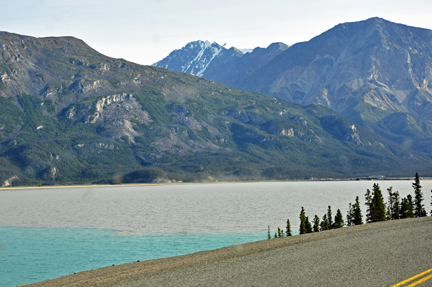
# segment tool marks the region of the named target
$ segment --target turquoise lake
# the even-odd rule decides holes
[[[345,217],[350,202],[358,195],[364,212],[364,193],[376,182],[362,181],[331,181],[327,182],[284,182],[164,185],[19,189],[0,189],[0,286],[13,286],[38,282],[83,271],[112,265],[180,255],[238,244],[267,239],[267,226],[271,226],[272,236],[279,226],[284,230],[289,217],[294,233],[298,228],[298,217],[302,205],[310,219],[316,214],[321,218],[327,211],[328,204],[332,206],[333,214],[340,208]],[[387,199],[386,189],[391,186],[403,197],[412,192],[411,181],[379,181],[383,195]],[[422,182],[424,191],[432,190],[432,182]]]
[[[118,236],[114,230],[87,229],[53,228],[0,227],[0,286],[16,286],[22,284],[34,283],[87,270],[126,263],[186,254],[204,250],[209,250],[227,246],[266,239],[267,233],[219,234],[163,235],[140,235]]]

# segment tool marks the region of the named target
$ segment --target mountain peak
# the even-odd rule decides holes
[[[98,53],[86,43],[82,40],[71,36],[53,37],[41,37],[39,38],[30,36],[26,36],[8,32],[0,31],[0,40],[9,44],[4,48],[10,52],[12,52],[17,49],[21,51],[21,56],[25,56],[29,50],[35,49],[40,50],[48,50],[57,51],[57,53],[63,52],[72,53],[80,53],[84,51],[88,54],[93,54]],[[27,56],[31,57],[32,52]],[[53,47],[57,49],[52,50]]]
[[[187,44],[181,49],[175,50],[162,60],[152,65],[159,67],[167,68],[175,71],[188,73],[205,78],[219,77],[224,77],[228,74],[225,69],[230,70],[233,67],[229,65],[237,65],[248,66],[249,74],[258,67],[267,63],[277,55],[286,50],[289,46],[280,42],[272,43],[266,48],[262,48],[258,47],[254,49],[239,49],[225,43],[222,46],[215,42],[197,40]],[[250,62],[252,58],[254,63]]]
[[[175,50],[162,60],[152,65],[159,67],[168,68],[175,71],[187,73],[198,76],[203,76],[209,66],[213,65],[217,65],[219,61],[232,60],[243,55],[243,52],[237,49],[232,47],[228,49],[226,48],[226,44],[222,46],[215,42],[205,41],[198,40],[198,41],[189,42],[181,49]]]
[[[286,44],[281,42],[276,42],[271,44],[266,48],[271,50],[275,49],[276,50],[281,50],[283,51],[289,48],[290,47]]]

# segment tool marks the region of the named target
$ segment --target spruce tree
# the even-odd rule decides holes
[[[301,210],[299,218],[300,216],[300,222],[299,231],[300,235],[303,234],[305,234],[307,230],[306,229],[306,219],[304,207],[302,205]]]
[[[408,200],[411,211],[414,212],[414,207],[412,197],[409,193],[407,196],[407,200]],[[414,216],[413,214],[412,218]],[[411,218],[410,216],[409,218]]]
[[[279,238],[284,236],[284,233],[282,229],[278,227],[278,233],[277,231],[278,235]]]
[[[406,198],[402,198],[401,201],[400,207],[399,214],[400,219],[404,219],[407,218],[407,200]]]
[[[414,218],[414,211],[413,206],[412,197],[409,193],[407,196],[408,207],[407,205],[407,218]]]
[[[388,201],[386,205],[386,219],[388,220],[392,220],[393,218],[393,212],[394,198],[392,190],[392,187],[390,187],[387,189],[388,193]]]
[[[329,204],[327,214],[327,218],[329,225],[329,229],[332,229],[333,225],[333,221],[332,216],[331,206]]]
[[[393,219],[399,219],[400,217],[400,205],[399,192],[397,191],[393,192],[392,193],[393,201],[392,199],[393,204],[391,208],[392,218]]]
[[[321,231],[324,231],[329,229],[329,223],[327,218],[327,214],[324,214],[322,221],[320,224],[320,227]]]
[[[371,210],[372,222],[386,221],[386,210],[384,202],[381,191],[379,186],[376,182],[373,186],[373,191],[372,206]]]
[[[362,218],[363,216],[361,210],[359,201],[359,197],[357,195],[355,202],[355,203],[353,206],[353,224],[355,225],[359,225],[363,224]]]
[[[353,221],[354,213],[353,206],[350,202],[349,204],[349,208],[347,212],[347,226],[351,226],[353,225]]]
[[[290,223],[289,219],[287,219],[286,234],[286,236],[292,236],[291,226]]]
[[[306,233],[312,233],[313,231],[312,226],[309,220],[308,216],[307,216],[305,221],[306,229]]]
[[[369,189],[367,189],[365,196],[366,214],[366,222],[368,223],[372,222],[372,195]]]
[[[412,206],[410,203],[410,200],[407,198],[402,198],[401,202],[400,211],[400,218],[402,219],[406,218],[410,218],[414,217]],[[408,196],[410,196],[409,194]]]
[[[315,214],[313,228],[313,232],[319,232],[320,230],[320,218],[316,215]]]
[[[338,209],[335,217],[335,221],[333,225],[333,228],[342,228],[344,226],[344,222],[342,214],[340,210],[341,209]]]
[[[412,186],[414,189],[414,203],[413,201],[414,209],[414,213],[415,217],[423,217],[427,215],[423,205],[422,203],[423,199],[423,195],[421,191],[422,186],[420,184],[420,179],[418,174],[417,172],[415,176],[414,183],[413,182]]]

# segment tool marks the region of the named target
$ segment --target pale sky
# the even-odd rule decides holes
[[[390,21],[417,27],[432,29],[432,0],[426,0],[252,0],[221,0],[217,1],[197,0],[143,0],[139,1],[127,0],[0,0],[0,30],[35,37],[58,36],[72,36],[82,39],[89,45],[105,55],[116,58],[122,58],[136,63],[149,65],[164,58],[173,50],[181,48],[191,41],[204,40],[214,41],[222,45],[226,43],[241,49],[245,48],[266,47],[274,42],[283,42],[289,45],[309,40],[340,23],[359,21],[374,17],[380,17]]]

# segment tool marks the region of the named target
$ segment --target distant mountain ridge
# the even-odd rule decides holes
[[[239,49],[232,47],[228,49],[214,42],[212,44],[208,41],[195,41],[189,43],[180,50],[176,50],[171,53],[164,59],[152,65],[159,67],[168,68],[175,71],[187,73],[198,76],[203,77],[209,67],[210,66],[221,65],[220,61],[226,64],[227,61],[231,61],[244,55]]]
[[[187,73],[201,77],[211,79],[217,82],[225,81],[226,76],[225,72],[229,70],[228,76],[231,77],[237,70],[242,72],[246,71],[250,74],[260,67],[266,64],[277,55],[285,50],[289,47],[282,43],[273,43],[267,48],[246,49],[251,51],[245,53],[239,49],[234,47],[227,49],[224,45],[220,45],[215,42],[203,41],[195,41],[189,43],[181,49],[173,51],[164,59],[152,65],[155,66],[169,69],[174,71]]]
[[[417,150],[425,150],[416,144],[416,140],[430,138],[432,119],[432,30],[417,28],[390,22],[380,18],[372,18],[364,21],[340,24],[306,42],[297,43],[277,54],[264,64],[257,61],[249,55],[248,67],[255,67],[251,70],[235,61],[220,67],[219,73],[204,73],[202,77],[241,89],[271,95],[287,101],[304,105],[314,103],[330,108],[342,114],[356,123],[399,143],[406,144]],[[239,59],[247,62],[246,55]],[[393,126],[387,126],[391,121]],[[400,119],[395,121],[395,116]]]
[[[72,37],[37,38],[2,32],[0,36],[0,185],[22,185],[141,182],[291,179],[318,177],[349,177],[372,174],[403,175],[429,172],[432,159],[427,154],[416,152],[368,131],[333,111],[318,105],[301,106],[269,96],[240,90],[198,77],[151,66],[143,66],[120,59],[109,58],[99,53],[80,40]],[[224,51],[215,45],[207,45],[209,55],[204,51],[205,44],[194,46],[203,59],[214,59],[209,62],[203,61],[206,73]],[[256,57],[264,64],[284,47],[281,43],[265,49],[258,49],[239,58]],[[385,123],[392,127],[399,122],[395,119]],[[196,59],[197,54],[190,54],[188,59]],[[203,66],[197,66],[196,71],[201,71]],[[251,74],[257,66],[251,66]]]

